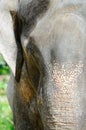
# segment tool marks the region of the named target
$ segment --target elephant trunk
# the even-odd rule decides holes
[[[77,130],[77,129],[79,130],[79,120],[82,115],[81,100],[80,94],[78,88],[78,80],[80,79],[82,71],[83,71],[83,65],[80,61],[79,63],[71,64],[73,63],[64,63],[64,65],[60,65],[56,63],[52,64],[54,65],[49,65],[47,69],[48,75],[47,83],[45,85],[43,89],[43,105],[42,109],[44,112],[42,115],[42,117],[44,121],[45,129],[48,130]]]

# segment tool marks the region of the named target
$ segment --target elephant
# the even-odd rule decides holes
[[[1,8],[0,9],[0,33],[0,51],[4,58],[8,64],[11,70],[11,77],[8,84],[7,92],[8,100],[13,112],[14,124],[15,130],[86,130],[86,78],[86,57],[85,53],[86,47],[86,0],[25,0],[14,0],[1,0],[0,3]]]

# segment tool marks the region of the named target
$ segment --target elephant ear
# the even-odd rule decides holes
[[[11,13],[5,10],[1,11],[0,9],[0,52],[3,56],[5,60],[11,69],[14,75],[15,75],[16,62],[17,48],[15,39],[13,29],[13,24],[12,19],[10,14]]]

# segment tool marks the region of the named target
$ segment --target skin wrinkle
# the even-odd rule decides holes
[[[83,71],[83,62],[81,61],[78,63],[74,63],[76,64],[69,62],[71,63],[63,63],[62,66],[58,66],[60,65],[56,62],[54,62],[52,66],[50,63],[48,70],[49,74],[49,79],[51,79],[47,85],[47,97],[46,97],[48,101],[47,101],[49,106],[49,110],[52,116],[52,120],[51,120],[50,116],[49,118],[47,112],[47,118],[46,120],[47,122],[47,126],[48,124],[52,130],[53,128],[57,130],[58,129],[65,130],[70,129],[74,130],[78,130],[78,125],[79,121],[78,120],[80,115],[81,117],[82,113],[77,113],[80,112],[81,107],[80,106],[80,98],[77,91],[78,85],[77,87],[78,78],[81,74]],[[52,122],[53,119],[53,124],[50,122]],[[68,67],[69,65],[69,69]]]

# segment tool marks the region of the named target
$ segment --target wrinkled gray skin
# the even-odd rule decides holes
[[[86,91],[86,57],[85,53],[86,49],[86,0],[62,0],[64,1],[58,0],[50,0],[50,3],[47,11],[42,18],[38,19],[37,24],[28,37],[21,37],[22,45],[24,47],[26,46],[29,40],[29,37],[33,37],[35,40],[35,44],[41,53],[45,67],[46,71],[46,75],[43,78],[43,85],[41,88],[39,83],[39,91],[37,97],[37,101],[39,108],[38,108],[43,124],[44,130],[86,130]],[[16,53],[14,58],[13,55],[14,57],[14,52],[16,52],[16,44],[13,36],[12,43],[11,41],[7,41],[5,46],[4,42],[9,39],[2,39],[1,34],[0,35],[0,49],[2,46],[1,52],[11,69],[13,74],[12,73],[11,79],[9,83],[8,90],[8,96],[9,102],[12,108],[13,108],[14,83],[15,70],[16,60]],[[9,28],[12,30],[13,29],[11,25],[12,24],[11,17],[9,20],[10,21]],[[12,51],[9,53],[5,54],[5,50],[7,50],[7,48]],[[8,35],[5,35],[5,31],[2,31],[2,34],[4,37]],[[14,35],[12,32],[9,36],[9,38]],[[13,68],[12,63],[10,59],[12,59],[13,63],[14,63],[14,67]],[[10,48],[9,42],[13,46]],[[1,22],[0,20],[0,25],[2,22],[2,20]],[[8,59],[8,54],[9,54],[9,58]],[[22,1],[24,0],[19,0]],[[1,11],[0,14],[1,16]],[[9,15],[8,18],[10,17]],[[0,30],[1,32],[1,27]]]

